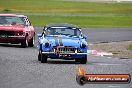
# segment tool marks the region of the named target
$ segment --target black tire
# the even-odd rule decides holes
[[[80,64],[86,64],[87,62],[87,55],[83,56],[85,57],[79,59],[75,59],[76,62],[80,62]]]
[[[86,64],[87,62],[87,55],[85,55],[80,62],[82,64]]]
[[[41,61],[41,55],[42,55],[39,51],[38,57],[38,61]]]
[[[33,37],[28,44],[29,47],[33,47],[34,46],[34,42],[35,38]]]
[[[80,59],[75,59],[75,62],[79,63],[78,62],[80,63]]]
[[[21,43],[21,47],[25,48],[28,47],[28,42],[26,36],[25,38]]]
[[[41,54],[41,63],[47,63],[47,56],[45,54]]]

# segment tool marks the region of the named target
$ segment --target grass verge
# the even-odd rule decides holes
[[[51,15],[43,16],[36,16],[30,15],[29,17],[30,19],[34,25],[35,26],[43,26],[49,23],[69,23],[77,25],[81,27],[86,27],[84,28],[89,27],[102,27],[100,28],[107,27],[132,27],[131,23],[132,21],[132,17],[100,17],[96,16],[98,17],[90,16],[57,16],[59,15],[55,16],[49,16]]]
[[[70,23],[83,27],[123,27],[132,27],[131,23],[132,21],[132,3],[99,3],[93,2],[95,3],[89,2],[76,2],[72,1],[54,0],[14,0],[0,0],[0,13],[15,13],[28,15],[32,22],[34,26],[42,26],[49,23]]]
[[[90,48],[90,49],[99,51],[104,52],[108,52],[113,53],[113,57],[124,58],[132,58],[132,50],[131,52],[132,48],[132,41],[124,41],[120,42],[116,42],[106,43],[94,44],[89,46]]]
[[[128,48],[128,50],[132,50],[132,45],[129,45]]]

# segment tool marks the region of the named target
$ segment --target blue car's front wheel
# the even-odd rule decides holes
[[[87,62],[87,56],[86,54],[83,58],[75,59],[75,61],[80,63],[81,64],[86,64]]]
[[[41,61],[41,53],[39,51],[38,57],[38,61]]]
[[[38,57],[38,61],[41,61],[41,63],[47,63],[47,55],[43,54],[40,52],[39,51]]]
[[[47,63],[47,55],[43,54],[41,54],[41,63]]]

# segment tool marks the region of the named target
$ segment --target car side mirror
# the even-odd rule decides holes
[[[85,35],[82,37],[85,39],[87,39],[87,36]]]
[[[38,37],[42,37],[42,34],[37,34]]]

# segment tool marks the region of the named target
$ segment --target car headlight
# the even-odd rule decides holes
[[[23,31],[19,31],[18,35],[21,36],[23,35]]]
[[[81,48],[85,48],[86,46],[87,45],[83,43],[81,46]]]
[[[47,42],[45,44],[46,49],[48,47],[49,47],[50,44]]]

